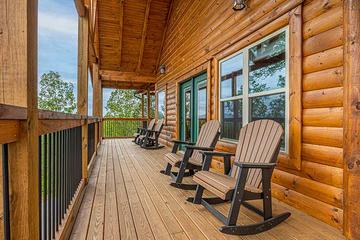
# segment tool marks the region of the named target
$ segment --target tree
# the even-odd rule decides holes
[[[48,73],[44,73],[41,77],[40,82],[39,105],[39,109],[48,110],[67,113],[74,113],[76,106],[75,98],[74,93],[74,87],[72,83],[62,80],[60,75],[58,72],[50,71]]]
[[[134,90],[119,90],[119,89],[111,92],[111,94],[105,108],[107,113],[106,112],[106,117],[129,118],[136,118],[140,117],[141,113],[141,101],[140,97],[136,96]]]

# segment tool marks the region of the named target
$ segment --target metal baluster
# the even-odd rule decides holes
[[[51,239],[51,222],[50,224],[51,216],[51,171],[50,173],[51,167],[51,159],[52,153],[51,149],[52,141],[51,134],[52,133],[48,134],[48,165],[46,170],[47,172],[47,209],[48,213],[47,216],[47,239]]]
[[[43,239],[42,232],[42,193],[43,189],[42,188],[42,165],[43,167],[42,161],[43,157],[42,159],[42,136],[39,136],[38,141],[38,174],[39,180],[38,184],[39,194],[39,226],[40,240]]]
[[[60,165],[61,153],[60,148],[61,144],[60,139],[61,132],[60,130],[57,134],[57,150],[56,173],[57,180],[56,189],[56,231],[60,230],[59,229],[60,219]]]
[[[56,148],[57,144],[56,139],[56,133],[53,133],[53,142],[52,147],[53,151],[52,166],[52,189],[51,193],[52,197],[52,220],[51,218],[52,226],[52,238],[55,238],[55,221],[56,217],[55,208],[55,200],[56,196],[55,192],[56,180],[55,168],[56,162],[56,153],[57,155]]]
[[[2,161],[3,181],[3,211],[4,231],[4,238],[5,240],[9,240],[10,238],[10,221],[9,200],[9,186],[8,165],[8,145],[3,143],[2,148]]]
[[[43,207],[43,216],[42,220],[43,232],[44,236],[43,238],[44,240],[47,239],[47,171],[48,151],[48,135],[44,135],[44,141],[43,145],[44,149],[43,168],[43,194],[43,203],[42,201]]]
[[[65,183],[64,169],[65,163],[65,143],[66,130],[63,130],[62,133],[62,151],[61,168],[61,219],[63,219],[64,215],[64,201]]]

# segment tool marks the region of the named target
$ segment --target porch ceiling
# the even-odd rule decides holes
[[[103,0],[98,2],[98,29],[100,76],[103,81],[103,86],[114,85],[121,88],[130,86],[145,87],[154,81],[165,30],[171,0]],[[150,80],[151,76],[154,79]]]

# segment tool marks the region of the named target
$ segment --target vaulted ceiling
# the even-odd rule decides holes
[[[146,88],[149,84],[154,83],[163,42],[171,1],[172,0],[97,0],[97,39],[100,74],[104,87],[139,88]]]

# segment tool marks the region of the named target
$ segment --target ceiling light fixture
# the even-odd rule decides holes
[[[160,64],[159,70],[160,74],[165,74],[166,70],[166,68],[164,64],[162,64],[161,66]]]
[[[238,11],[245,9],[247,7],[246,2],[246,0],[234,0],[233,6],[233,10]]]

